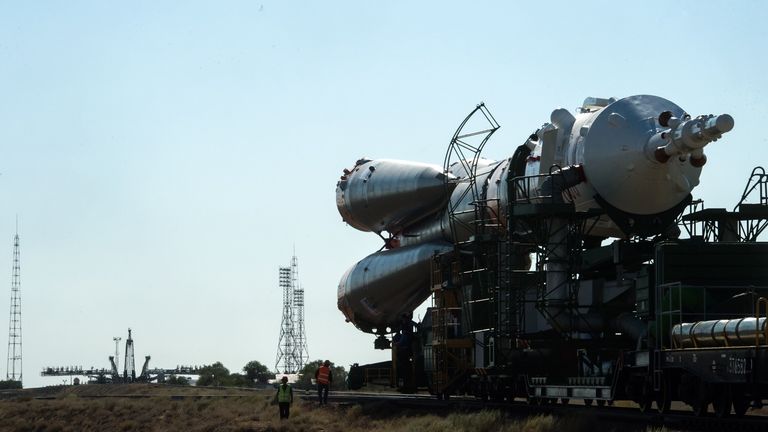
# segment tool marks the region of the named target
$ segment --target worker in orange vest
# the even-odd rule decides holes
[[[329,388],[331,384],[333,379],[330,366],[330,360],[325,360],[322,366],[321,366],[316,370],[315,375],[318,390],[318,394],[320,405],[327,405],[327,403]]]

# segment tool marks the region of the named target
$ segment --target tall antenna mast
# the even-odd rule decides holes
[[[293,275],[291,267],[279,267],[279,285],[283,292],[283,315],[280,330],[280,334],[276,359],[275,369],[277,373],[293,373],[297,372],[296,367],[294,353],[295,349],[294,340],[293,301],[294,294],[293,289]]]
[[[292,275],[292,280],[294,287],[294,353],[294,357],[298,371],[302,370],[308,360],[308,352],[305,332],[304,317],[304,289],[298,282],[298,269],[297,258],[294,251],[291,263]]]
[[[19,242],[18,227],[18,217],[16,223],[16,234],[14,238],[13,264],[11,290],[8,349],[6,380],[22,381],[22,338],[21,315],[20,278]]]

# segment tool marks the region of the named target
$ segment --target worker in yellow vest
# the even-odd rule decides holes
[[[288,383],[288,377],[285,376],[281,378],[281,382],[278,386],[276,397],[278,403],[280,419],[287,419],[289,416],[290,405],[292,404],[293,400],[293,392],[292,388]]]
[[[325,360],[322,366],[321,366],[316,370],[315,375],[318,390],[318,394],[320,405],[327,405],[327,402],[329,389],[333,379],[330,366],[330,360]]]

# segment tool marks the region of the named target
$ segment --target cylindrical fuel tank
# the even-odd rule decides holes
[[[714,320],[677,324],[673,326],[671,334],[674,345],[681,348],[704,347],[743,346],[766,343],[765,334],[766,322],[765,318],[748,317],[728,320]]]
[[[342,277],[338,289],[338,307],[350,322],[363,331],[374,333],[386,333],[389,326],[392,331],[398,327],[402,314],[411,312],[430,295],[430,278],[431,260],[435,254],[451,251],[454,247],[448,242],[431,242],[378,252],[368,256],[350,268]]]
[[[396,232],[405,226],[412,224],[433,214],[445,206],[453,187],[452,183],[446,183],[443,169],[439,166],[414,162],[381,159],[377,160],[360,160],[351,171],[347,171],[337,184],[336,195],[337,208],[345,222],[359,230],[379,232],[383,231]]]

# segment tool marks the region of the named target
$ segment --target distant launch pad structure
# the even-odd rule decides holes
[[[20,268],[19,249],[20,245],[17,225],[16,234],[14,238],[13,264],[11,290],[11,295],[9,325],[8,351],[7,358],[7,371],[6,380],[22,382],[22,339],[21,316],[20,277]]]
[[[275,367],[276,373],[298,373],[305,365],[308,359],[308,353],[304,322],[304,289],[298,283],[298,269],[297,258],[294,254],[291,260],[291,267],[279,267],[279,285],[283,293],[283,311]]]
[[[88,377],[90,383],[139,383],[154,382],[163,383],[168,376],[199,375],[201,368],[197,366],[176,366],[176,368],[149,368],[150,356],[146,356],[140,374],[136,374],[135,364],[134,343],[131,329],[128,328],[128,337],[125,343],[125,356],[124,367],[122,375],[118,367],[119,361],[119,341],[123,338],[119,337],[112,338],[116,345],[115,356],[109,356],[110,368],[94,368],[86,369],[78,365],[58,367],[44,367],[39,375],[47,377],[68,377],[83,376]]]
[[[132,382],[136,380],[135,360],[134,349],[133,341],[131,333],[131,329],[129,327],[128,332],[128,339],[126,340],[125,351],[124,370],[123,377],[126,382]]]

